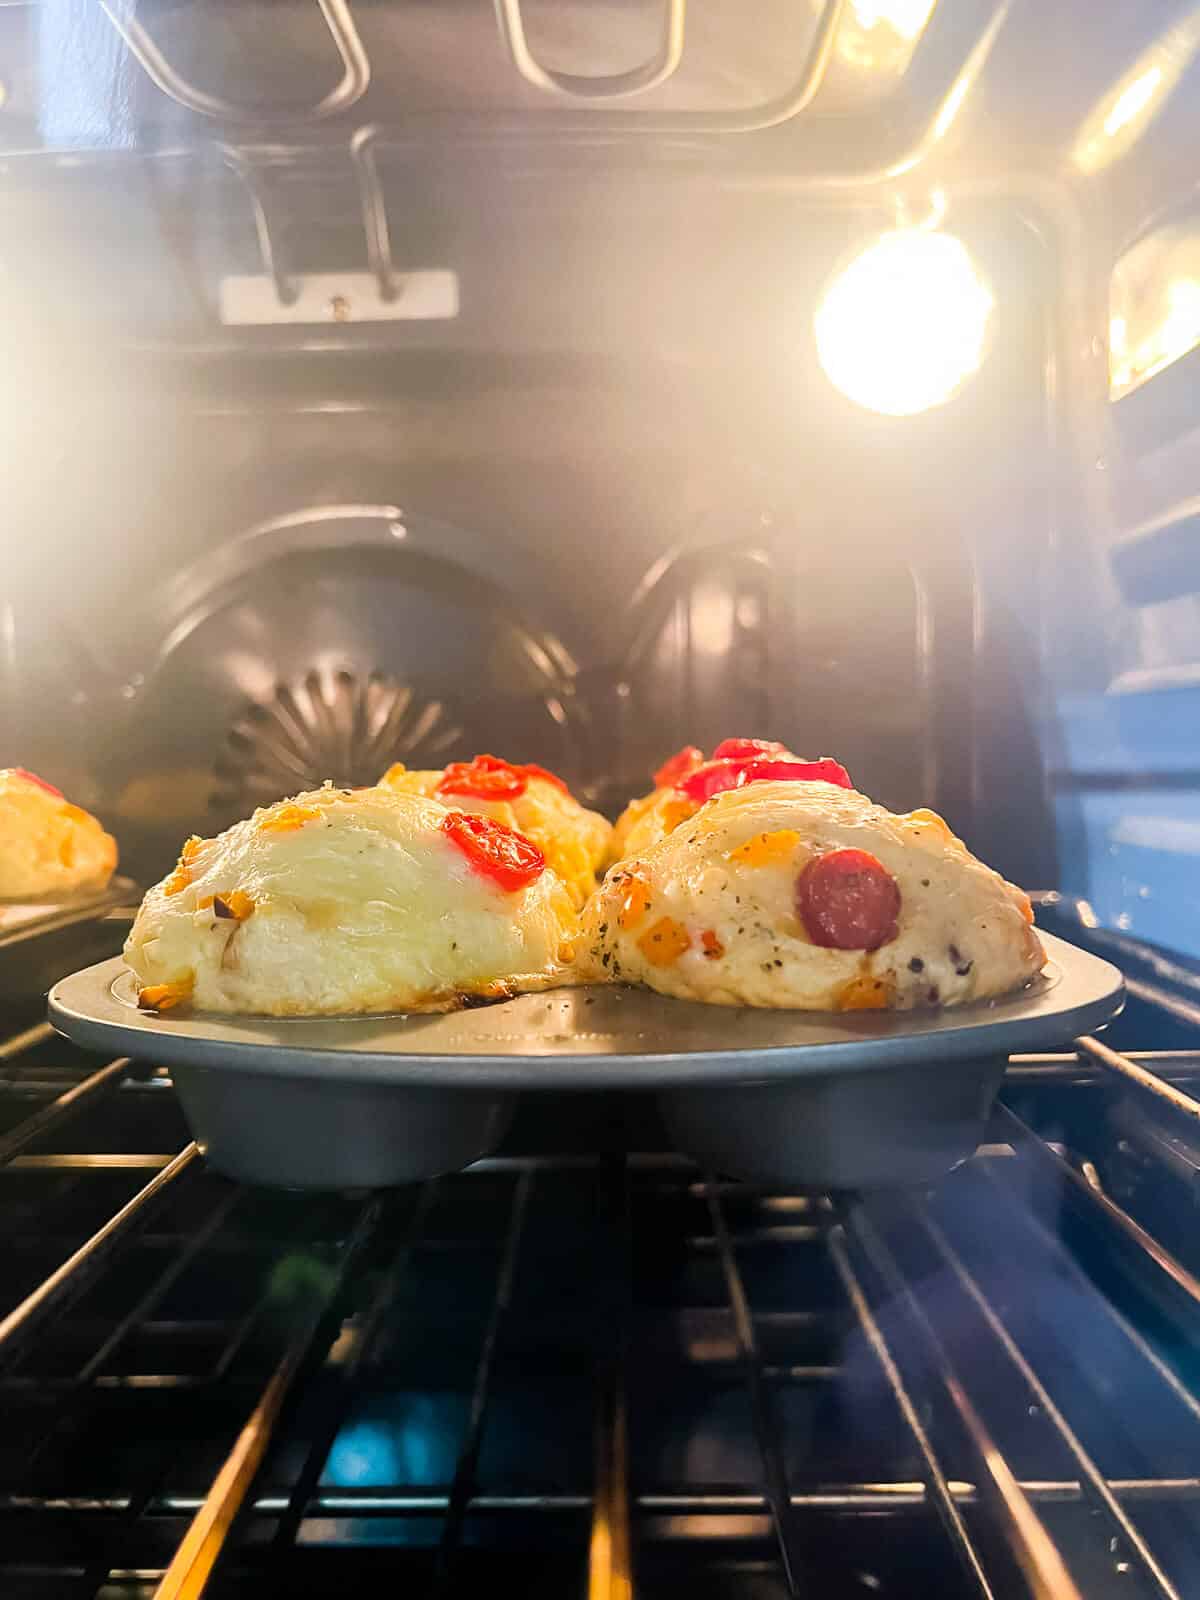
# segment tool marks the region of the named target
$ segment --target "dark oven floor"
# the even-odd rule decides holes
[[[715,1180],[655,1146],[637,1101],[531,1107],[502,1156],[424,1187],[381,1194],[304,1195],[242,1189],[206,1170],[189,1140],[167,1075],[89,1059],[36,1025],[0,1046],[0,1184],[4,1194],[0,1594],[21,1597],[345,1596],[377,1585],[408,1594],[773,1597],[1194,1595],[1200,1592],[1200,1318],[1195,1089],[1200,1050],[1149,1054],[1150,1087],[1093,1052],[1016,1061],[985,1148],[932,1192],[850,1199],[775,1193]],[[1154,1015],[1143,998],[1111,1037],[1131,1049]]]

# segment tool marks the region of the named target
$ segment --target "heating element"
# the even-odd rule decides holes
[[[1196,1034],[1190,1000],[1138,978],[1129,1017],[1073,1053],[1015,1059],[985,1147],[931,1192],[868,1197],[785,1194],[724,1181],[664,1152],[640,1099],[529,1104],[505,1150],[459,1175],[385,1194],[303,1194],[245,1189],[205,1170],[163,1070],[90,1058],[20,1015],[0,1048],[4,1230],[0,1588],[6,1596],[150,1597],[343,1594],[381,1583],[431,1595],[506,1586],[537,1595],[743,1595],[1189,1596],[1200,1580],[1199,1282],[1195,1275],[1200,1049],[1139,1050],[1136,1043]]]

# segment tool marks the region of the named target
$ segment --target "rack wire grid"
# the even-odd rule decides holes
[[[987,1145],[931,1191],[868,1197],[788,1194],[720,1180],[673,1154],[504,1154],[432,1183],[374,1195],[271,1192],[239,1186],[204,1168],[164,1070],[88,1058],[40,1024],[19,1018],[0,1048],[3,1319],[0,1323],[0,1591],[9,1600],[342,1595],[385,1583],[416,1595],[512,1590],[535,1596],[890,1596],[1181,1597],[1200,1593],[1200,1282],[1194,1274],[1199,1048],[1137,1053],[1083,1038],[1073,1053],[1015,1058]],[[1153,1016],[1155,998],[1142,992],[1126,1031]]]

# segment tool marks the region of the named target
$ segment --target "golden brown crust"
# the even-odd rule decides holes
[[[117,844],[93,815],[15,769],[0,769],[0,900],[15,900],[101,890],[110,882],[117,865]]]

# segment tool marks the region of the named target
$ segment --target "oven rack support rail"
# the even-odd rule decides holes
[[[768,1517],[789,1593],[805,1592],[805,1517],[814,1510],[933,1509],[972,1593],[992,1597],[1011,1592],[997,1579],[969,1513],[982,1507],[1033,1597],[1072,1600],[1081,1594],[1045,1521],[1047,1507],[1085,1502],[1107,1523],[1120,1571],[1136,1573],[1144,1593],[1183,1599],[1140,1527],[1139,1512],[1148,1505],[1200,1503],[1200,1477],[1106,1477],[924,1198],[904,1199],[905,1222],[977,1311],[1016,1390],[1044,1418],[1073,1472],[1057,1479],[1020,1479],[982,1419],[964,1376],[880,1226],[870,1201],[781,1199],[783,1221],[747,1232],[731,1225],[727,1206],[740,1187],[698,1174],[681,1158],[630,1157],[607,1170],[612,1260],[601,1264],[614,1286],[609,1358],[597,1376],[593,1493],[589,1496],[486,1495],[474,1484],[496,1352],[502,1339],[523,1235],[542,1173],[595,1165],[591,1158],[495,1158],[466,1173],[511,1173],[512,1197],[453,1480],[447,1494],[404,1489],[367,1495],[321,1485],[321,1470],[349,1397],[369,1369],[386,1310],[411,1264],[439,1184],[423,1184],[403,1230],[395,1231],[394,1195],[361,1198],[333,1273],[300,1319],[203,1501],[175,1497],[163,1507],[193,1520],[154,1591],[163,1600],[201,1595],[238,1519],[274,1518],[276,1544],[291,1542],[306,1517],[436,1515],[444,1519],[437,1570],[454,1563],[467,1514],[539,1508],[590,1512],[588,1600],[630,1600],[635,1591],[633,1518],[730,1513]],[[631,1174],[695,1196],[707,1206],[712,1237],[693,1242],[715,1253],[724,1282],[762,1463],[762,1493],[635,1494],[628,1477],[627,1419],[629,1188]],[[810,1241],[823,1250],[902,1418],[923,1471],[920,1480],[793,1489],[780,1440],[778,1397],[783,1384],[818,1380],[823,1371],[766,1359],[759,1334],[771,1319],[752,1308],[742,1265],[747,1250],[775,1238]],[[118,1060],[106,1063],[50,1099],[0,1141],[0,1166],[78,1175],[92,1167],[147,1168],[144,1186],[0,1322],[0,1388],[26,1382],[13,1371],[36,1332],[83,1295],[114,1257],[194,1175],[199,1165],[195,1144],[161,1156],[38,1155],[28,1148],[114,1096],[170,1090],[168,1076]],[[1200,1339],[1200,1281],[1101,1188],[1094,1172],[1078,1168],[1003,1107],[993,1130],[998,1141],[976,1162],[1008,1211],[1021,1210],[1020,1194],[1002,1173],[1013,1157],[1065,1183],[1099,1233],[1133,1254],[1139,1272],[1177,1301]],[[256,1490],[255,1478],[296,1381],[318,1358],[359,1261],[386,1236],[389,1262],[361,1319],[355,1345],[289,1497]],[[1171,1079],[1200,1074],[1200,1052],[1122,1053],[1083,1037],[1074,1054],[1014,1058],[1011,1080],[1115,1080],[1152,1099],[1157,1113],[1195,1130],[1200,1102]],[[109,1358],[151,1314],[247,1192],[233,1185],[74,1377],[51,1381],[64,1389],[101,1382]],[[0,1096],[46,1097],[45,1069],[33,1058],[54,1036],[43,1023],[0,1042]],[[1198,1423],[1200,1402],[1138,1330],[1092,1289],[1098,1311]],[[941,1414],[953,1419],[973,1467],[969,1478],[953,1475],[928,1420]],[[1064,1275],[1085,1289],[1087,1279],[1066,1246],[1034,1218],[1025,1218]],[[138,1515],[147,1510],[120,1498],[79,1504],[77,1514]],[[262,1305],[234,1333],[233,1344],[244,1340]]]

